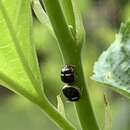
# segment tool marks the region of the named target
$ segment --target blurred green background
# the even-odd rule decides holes
[[[127,0],[80,0],[80,5],[84,21],[85,28],[86,32],[86,42],[83,47],[82,59],[83,63],[85,78],[87,83],[94,108],[97,118],[101,128],[103,125],[104,115],[105,111],[104,94],[107,96],[111,109],[112,119],[112,130],[130,130],[130,100],[108,89],[103,85],[91,80],[90,77],[92,73],[94,63],[103,50],[107,49],[107,48],[113,41],[116,33],[118,32],[121,21],[124,22],[129,19],[130,11],[130,2]],[[50,120],[48,118],[44,112],[43,112],[36,106],[24,98],[16,95],[8,90],[0,86],[0,130],[59,130],[55,124]],[[37,49],[37,53],[42,75],[46,94],[51,102],[55,105],[57,104],[56,96],[60,93],[63,86],[62,82],[60,80],[60,71],[62,66],[61,57],[57,44],[55,40],[49,33],[45,27],[40,24],[36,19],[35,15],[33,13],[34,17],[34,41],[36,45]],[[72,123],[74,123],[79,129],[79,125],[75,109],[72,103],[66,102],[64,98],[65,106],[67,116]]]

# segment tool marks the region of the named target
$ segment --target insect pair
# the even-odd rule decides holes
[[[66,65],[62,68],[61,73],[61,80],[65,83],[67,84],[63,87],[62,91],[65,97],[70,101],[78,101],[80,98],[80,92],[78,88],[74,86],[73,85],[75,81],[75,77],[74,66],[70,65]]]

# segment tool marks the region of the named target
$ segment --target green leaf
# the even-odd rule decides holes
[[[49,32],[56,40],[56,36],[55,35],[52,27],[49,19],[46,13],[42,7],[42,6],[39,0],[33,0],[32,3],[32,7],[36,16],[39,21],[44,27],[44,28],[48,30],[48,34]]]
[[[72,0],[59,0],[63,13],[69,27],[70,25],[72,27],[71,30],[74,36],[75,36],[76,32],[76,28],[75,17],[72,3]]]
[[[82,46],[85,41],[86,36],[85,35],[85,31],[83,23],[83,20],[79,6],[79,1],[77,0],[72,0],[73,7],[75,19],[75,22],[76,26],[75,24],[76,28],[76,36],[75,37],[78,44],[78,45],[82,47]]]
[[[32,7],[34,11],[34,12],[36,15],[39,21],[45,26],[51,26],[49,19],[46,13],[42,7],[42,6],[39,0],[33,0],[32,3]]]
[[[110,85],[109,87],[124,95],[128,97],[130,97],[130,37],[129,33],[130,31],[130,27],[129,29],[130,22],[127,22],[127,23],[123,25],[123,29],[121,25],[121,27],[120,32],[116,35],[116,39],[107,50],[103,52],[96,63],[95,62],[94,69],[94,74],[92,77],[92,79],[96,80],[96,81]]]
[[[66,117],[65,114],[64,105],[60,96],[61,95],[57,95],[57,108],[60,113],[65,117]]]
[[[3,2],[0,0],[0,60],[0,83],[5,86],[12,90],[29,98],[34,97],[39,97],[39,95],[42,95],[42,82],[36,56],[35,48],[32,41],[33,41],[31,31],[32,33],[31,27],[32,29],[32,20],[31,16],[30,1],[28,0],[24,0],[20,1],[16,0],[4,0]]]
[[[81,12],[79,8],[79,4],[78,0],[59,0],[66,20],[69,28],[71,31],[74,37],[74,38],[78,44],[82,45],[83,42],[84,44],[85,36],[85,32],[83,24],[83,20],[81,14]]]
[[[107,95],[104,95],[105,109],[105,114],[104,118],[103,129],[101,130],[112,130],[112,118],[110,105],[106,96]]]

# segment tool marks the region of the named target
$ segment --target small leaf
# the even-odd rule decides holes
[[[95,62],[94,69],[94,74],[92,77],[92,79],[96,80],[96,81],[110,85],[112,86],[108,86],[120,93],[126,96],[130,97],[130,32],[130,27],[129,29],[130,22],[127,22],[127,23],[123,25],[123,29],[121,25],[121,27],[120,32],[116,35],[116,39],[107,50],[103,52],[96,63]]]
[[[30,4],[30,0],[24,0],[20,1],[14,0],[8,1],[10,0],[4,0],[3,2],[0,0],[0,60],[0,83],[5,86],[14,91],[23,95],[27,97],[39,97],[39,95],[42,95],[42,82],[38,65],[36,55],[35,49],[33,43],[31,31],[32,25],[31,11]]]
[[[79,8],[79,4],[78,0],[59,0],[65,17],[69,28],[72,33],[72,35],[75,37],[73,37],[80,46],[82,46],[82,42],[83,44],[85,40],[85,32],[83,24],[83,20],[81,14],[81,12]]]
[[[49,24],[50,26],[50,22],[48,17],[46,13],[42,7],[42,5],[41,5],[39,0],[33,0],[32,3],[32,7],[34,11],[40,22],[48,26]]]
[[[48,17],[46,13],[42,7],[39,0],[33,0],[32,3],[32,7],[38,19],[43,25],[48,27],[52,29],[51,26],[51,24]]]
[[[105,115],[104,120],[103,129],[101,130],[112,130],[112,121],[111,112],[110,105],[106,96],[107,95],[104,95],[105,109]]]
[[[65,117],[65,114],[64,105],[60,96],[61,95],[57,95],[57,108],[60,113]]]
[[[68,26],[71,26],[73,28],[71,30],[74,35],[75,35],[76,31],[76,27],[75,20],[74,12],[72,2],[72,0],[59,0],[61,6],[63,11],[63,13],[67,22]]]
[[[79,6],[79,1],[77,0],[72,0],[73,8],[75,17],[76,31],[76,38],[77,42],[81,47],[82,45],[85,41],[86,36],[85,35],[85,31],[83,23],[83,21],[81,13]]]
[[[39,0],[33,0],[32,3],[32,7],[34,11],[34,12],[37,17],[39,21],[49,32],[52,36],[56,39],[54,32],[48,17],[46,13],[42,7],[42,6]]]

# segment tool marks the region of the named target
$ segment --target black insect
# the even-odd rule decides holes
[[[74,67],[71,65],[66,65],[62,68],[61,73],[61,79],[64,83],[71,84],[73,83],[75,79],[74,76]]]
[[[65,85],[62,90],[63,93],[66,98],[70,101],[78,101],[79,100],[81,95],[80,96],[80,92],[79,89],[73,86]]]

